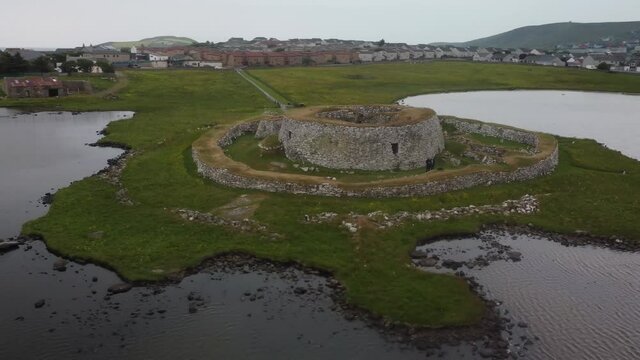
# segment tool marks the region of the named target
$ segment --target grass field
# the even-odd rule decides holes
[[[640,92],[640,76],[574,69],[532,66],[525,66],[518,64],[481,64],[466,62],[439,61],[429,63],[415,64],[399,63],[336,67],[286,68],[259,69],[246,71],[266,83],[292,101],[308,105],[331,104],[337,101],[342,104],[372,103],[389,103],[407,96],[428,93],[477,90],[520,89],[554,89],[627,92],[634,93]]]
[[[117,202],[116,187],[95,176],[75,183],[59,191],[48,215],[25,225],[23,232],[43,234],[49,247],[69,257],[85,259],[107,265],[129,280],[159,280],[199,264],[203,259],[226,251],[241,251],[274,260],[291,260],[331,271],[346,287],[347,301],[394,321],[433,327],[468,325],[477,322],[484,310],[482,303],[463,281],[449,276],[422,273],[410,266],[409,253],[419,239],[441,235],[475,232],[482,224],[507,222],[532,225],[552,231],[572,232],[578,229],[605,236],[615,235],[640,240],[640,163],[588,140],[560,139],[560,163],[553,175],[527,182],[478,188],[421,198],[395,199],[342,199],[267,193],[255,214],[255,219],[284,237],[274,240],[217,226],[186,222],[171,211],[180,207],[209,212],[230,202],[242,194],[255,192],[224,188],[199,177],[191,158],[190,145],[213,125],[233,122],[273,109],[260,93],[234,72],[168,71],[128,71],[129,84],[112,100],[90,97],[74,97],[59,99],[0,100],[0,106],[86,110],[136,110],[134,119],[110,123],[106,140],[130,145],[136,152],[123,173],[122,181],[135,204],[131,207]],[[310,103],[382,103],[421,92],[520,87],[525,88],[548,87],[594,90],[640,92],[640,77],[522,66],[436,63],[419,65],[389,65],[269,70],[251,72],[292,100]],[[539,195],[542,210],[533,216],[482,216],[427,223],[410,223],[392,230],[364,230],[354,235],[335,225],[302,225],[304,215],[328,211],[365,213],[380,210],[391,212],[447,208],[456,206],[492,204],[519,197],[526,193]],[[90,239],[90,232],[104,231],[102,239]],[[361,74],[365,80],[350,80],[348,74]]]

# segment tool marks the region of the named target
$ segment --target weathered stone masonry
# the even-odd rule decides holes
[[[330,124],[283,119],[278,136],[284,147],[287,158],[296,161],[305,162],[333,169],[388,170],[396,169],[407,170],[424,167],[427,159],[433,159],[438,153],[444,149],[444,139],[438,118],[435,116],[415,124],[399,126],[360,127],[354,126],[338,126]]]
[[[551,153],[545,158],[532,165],[519,168],[513,171],[503,171],[497,172],[483,171],[451,177],[446,179],[402,185],[384,186],[370,186],[348,187],[329,180],[323,184],[286,182],[274,179],[253,177],[236,174],[225,168],[218,168],[201,160],[198,152],[194,147],[192,154],[199,173],[216,182],[230,187],[252,189],[270,192],[284,192],[296,194],[342,197],[371,197],[375,198],[396,197],[425,196],[468,188],[476,186],[488,186],[503,183],[528,180],[551,173],[558,163],[558,150],[557,145]],[[262,123],[258,121],[243,123],[232,128],[218,141],[218,145],[222,147],[230,145],[234,139],[243,134],[262,131],[263,136],[276,131],[278,127],[277,120],[263,120],[277,123]],[[520,136],[527,137],[530,144],[537,144],[538,140],[536,134],[530,133],[535,139],[528,137],[527,132],[510,129],[516,132],[506,131],[495,125],[484,124],[483,133],[498,137],[509,136],[508,140],[514,140],[513,136]],[[477,132],[477,124],[468,128],[468,132]],[[456,119],[457,124],[466,122]]]

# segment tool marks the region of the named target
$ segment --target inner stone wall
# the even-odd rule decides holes
[[[454,118],[447,118],[442,121],[453,126],[465,133],[476,133],[482,135],[495,137],[528,145],[537,149],[539,140],[537,135],[535,133],[507,127],[474,121],[465,120]]]
[[[444,149],[444,138],[441,126],[437,115],[420,122],[402,126],[361,127],[353,126],[338,126],[321,122],[300,121],[286,118],[282,118],[278,136],[284,147],[286,156],[293,161],[305,162],[333,169],[388,170],[396,169],[407,170],[424,167],[428,159],[432,159]]]

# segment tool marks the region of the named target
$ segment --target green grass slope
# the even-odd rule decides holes
[[[557,45],[564,44],[580,43],[597,41],[603,38],[612,37],[618,40],[623,40],[638,39],[640,36],[640,21],[633,22],[576,23],[568,22],[522,27],[500,34],[463,43],[459,45],[466,46],[470,46],[512,48],[517,48],[522,47],[552,49]]]

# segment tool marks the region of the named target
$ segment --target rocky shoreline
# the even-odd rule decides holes
[[[475,326],[432,329],[391,322],[368,311],[349,304],[346,300],[345,289],[329,272],[308,267],[296,262],[280,262],[260,259],[250,255],[239,253],[225,253],[213,257],[190,269],[174,274],[170,274],[166,280],[155,282],[138,282],[109,285],[109,297],[131,290],[133,286],[151,288],[154,293],[161,292],[163,286],[179,282],[186,276],[204,271],[205,269],[223,272],[251,272],[264,271],[278,273],[283,273],[288,269],[294,268],[306,274],[325,277],[328,285],[322,288],[310,287],[296,287],[291,290],[293,294],[300,296],[307,294],[325,295],[333,299],[335,305],[330,309],[339,312],[348,320],[360,320],[379,331],[390,341],[410,344],[424,351],[429,355],[440,355],[442,345],[447,344],[455,346],[463,342],[470,343],[474,352],[481,357],[501,359],[509,357],[508,348],[509,344],[500,335],[515,325],[499,312],[496,303],[483,297],[482,287],[472,278],[467,278],[470,288],[482,298],[487,308],[482,321]],[[529,226],[489,225],[482,230],[505,231],[543,236],[567,246],[582,246],[589,245],[605,247],[623,251],[640,251],[640,244],[613,236],[605,239],[579,231],[574,234],[553,234]],[[119,186],[125,193],[118,199],[127,203],[131,202],[119,179],[126,162],[134,154],[126,147],[121,144],[99,143],[94,145],[124,148],[126,152],[110,161],[108,166],[97,174]],[[17,249],[24,244],[44,239],[36,235],[11,238],[5,241],[0,240],[0,254]],[[188,313],[195,313],[204,304],[199,294],[193,294],[189,299]],[[535,197],[526,197],[520,200],[526,213],[538,210]],[[519,212],[521,204],[514,200],[514,204],[501,204],[494,211]],[[66,261],[54,264],[54,271],[66,271]],[[260,294],[250,292],[245,295],[248,300],[259,298]],[[444,239],[439,237],[431,239],[422,239],[420,245]],[[409,214],[401,214],[393,219],[400,223]],[[460,216],[458,213],[438,213],[437,216]],[[54,195],[47,193],[43,199],[50,203]],[[505,254],[515,262],[518,254],[508,254],[505,248]],[[432,216],[427,217],[420,213],[422,217],[418,220],[430,220]],[[46,303],[39,301],[33,306],[42,307]],[[83,264],[87,262],[77,258],[76,262]],[[97,264],[112,270],[107,264]],[[469,212],[479,211],[470,207]],[[464,277],[463,272],[456,275]],[[466,216],[466,210],[460,213]]]
[[[348,321],[360,320],[381,333],[389,341],[409,344],[431,355],[440,355],[442,345],[457,345],[465,342],[471,344],[472,351],[481,357],[501,359],[510,355],[507,351],[509,344],[501,335],[516,326],[525,328],[526,324],[514,323],[496,309],[499,303],[485,298],[483,288],[471,277],[466,277],[464,273],[456,272],[457,276],[465,277],[472,290],[481,296],[486,306],[485,316],[480,324],[467,327],[433,329],[395,323],[346,302],[345,289],[329,272],[318,269],[310,268],[295,262],[280,262],[260,259],[243,253],[225,253],[203,261],[200,265],[177,274],[172,274],[165,280],[157,282],[139,282],[109,285],[109,297],[130,290],[132,286],[149,288],[156,293],[161,293],[164,286],[177,283],[187,276],[205,271],[236,272],[267,272],[282,273],[291,268],[299,270],[306,274],[325,277],[327,284],[324,288],[301,287],[291,288],[292,294],[301,295],[309,293],[329,296],[335,304],[330,310],[340,312]],[[592,245],[626,251],[638,251],[638,246],[631,242],[597,238],[581,233],[569,235],[548,233],[541,230],[526,226],[492,225],[484,227],[482,231],[492,231],[544,236],[567,246],[577,246]],[[13,250],[32,241],[43,240],[37,236],[22,236],[8,241],[17,244],[10,247]],[[197,312],[203,303],[197,294],[193,294],[188,310],[190,313]],[[521,254],[512,254],[505,248],[500,259],[508,259],[516,262]],[[421,240],[420,244],[424,244],[454,237],[439,237]],[[65,271],[67,261],[54,264],[54,271]],[[427,258],[414,252],[413,257],[417,263]],[[245,294],[248,300],[260,297],[258,293]],[[455,269],[459,264],[450,263],[445,266]]]

